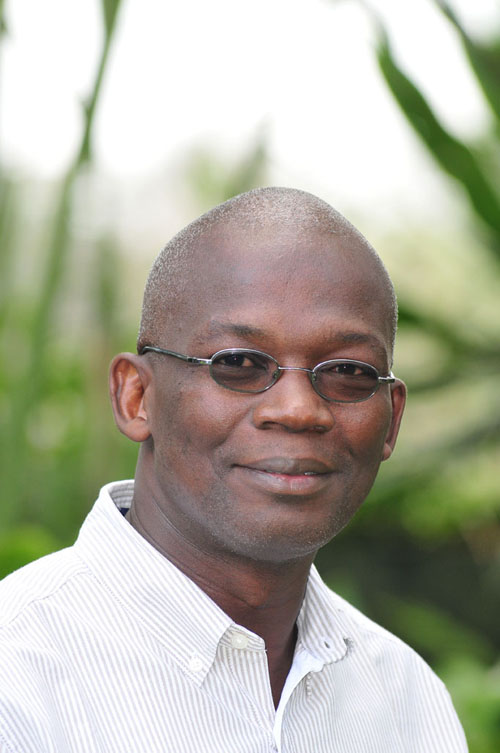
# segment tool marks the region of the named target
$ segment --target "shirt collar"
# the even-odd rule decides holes
[[[201,684],[213,663],[220,640],[235,627],[247,633],[254,647],[262,647],[262,639],[234,623],[209,596],[142,537],[125,519],[124,514],[130,507],[133,494],[133,481],[122,481],[109,484],[103,487],[93,508],[82,526],[75,548],[93,574],[124,607],[151,633],[163,644],[171,656],[194,681]],[[332,602],[332,595],[312,566],[304,600],[297,620],[298,634],[297,650],[305,650],[323,664],[340,660],[346,655],[349,643],[341,615]]]
[[[349,629],[343,615],[334,602],[332,593],[322,580],[314,564],[311,568],[305,596],[297,621],[299,643],[311,654],[325,663],[337,662],[345,657],[352,642]]]
[[[95,504],[84,523],[75,546],[78,554],[86,562],[93,574],[126,609],[164,646],[175,661],[197,682],[201,683],[212,665],[220,638],[232,624],[231,619],[192,581],[161,554],[128,523],[123,514],[130,506],[133,493],[133,480],[109,484],[103,487]]]

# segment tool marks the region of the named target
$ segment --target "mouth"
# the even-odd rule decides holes
[[[321,475],[333,472],[333,468],[325,463],[316,459],[310,458],[273,457],[237,464],[241,467],[248,468],[253,470],[271,473],[294,476],[299,475]]]
[[[236,464],[235,468],[244,474],[247,482],[277,494],[309,495],[319,491],[327,484],[334,471],[332,467],[321,461],[311,458],[295,458],[276,457]]]

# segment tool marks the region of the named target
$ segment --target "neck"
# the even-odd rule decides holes
[[[266,644],[271,687],[276,706],[292,662],[296,639],[296,620],[301,607],[314,554],[299,559],[278,563],[242,558],[231,552],[210,550],[197,546],[171,525],[152,491],[143,492],[138,475],[132,505],[127,517],[130,524],[151,544],[194,582],[236,623],[245,627],[261,637]]]
[[[313,555],[301,559],[277,563],[241,558],[230,552],[215,552],[201,549],[184,537],[174,528],[164,524],[163,516],[157,505],[153,504],[151,509],[146,512],[135,498],[127,517],[128,521],[143,537],[210,596],[233,620],[265,638],[275,625],[278,636],[292,632],[304,595]]]

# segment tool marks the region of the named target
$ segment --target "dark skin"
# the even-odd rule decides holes
[[[345,526],[369,492],[381,461],[389,457],[394,447],[405,402],[405,387],[398,379],[394,385],[385,385],[368,401],[349,405],[330,402],[316,394],[304,372],[286,372],[269,391],[253,395],[231,392],[213,382],[206,367],[193,367],[172,358],[152,355],[119,354],[112,363],[110,382],[116,422],[122,433],[141,444],[133,501],[128,520],[147,540],[204,590],[232,619],[262,637],[266,644],[271,692],[276,707],[293,659],[296,637],[296,620],[305,592],[310,567],[317,550]],[[226,225],[202,238],[203,248],[192,271],[189,288],[198,292],[189,301],[181,297],[166,315],[159,342],[153,344],[205,359],[221,348],[250,347],[272,354],[281,365],[309,367],[329,358],[350,358],[373,364],[383,376],[390,372],[390,334],[387,293],[378,269],[358,238],[323,234],[317,230],[298,240],[294,232],[270,228],[252,237]]]

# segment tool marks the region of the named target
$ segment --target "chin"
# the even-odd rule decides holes
[[[283,525],[275,529],[271,526],[267,526],[266,529],[254,529],[251,536],[246,535],[233,529],[231,540],[223,542],[218,536],[217,547],[219,551],[223,546],[231,557],[261,563],[276,565],[314,557],[317,551],[331,540],[343,528],[347,521],[342,524],[329,525],[310,527],[302,527],[298,530],[287,530]]]

